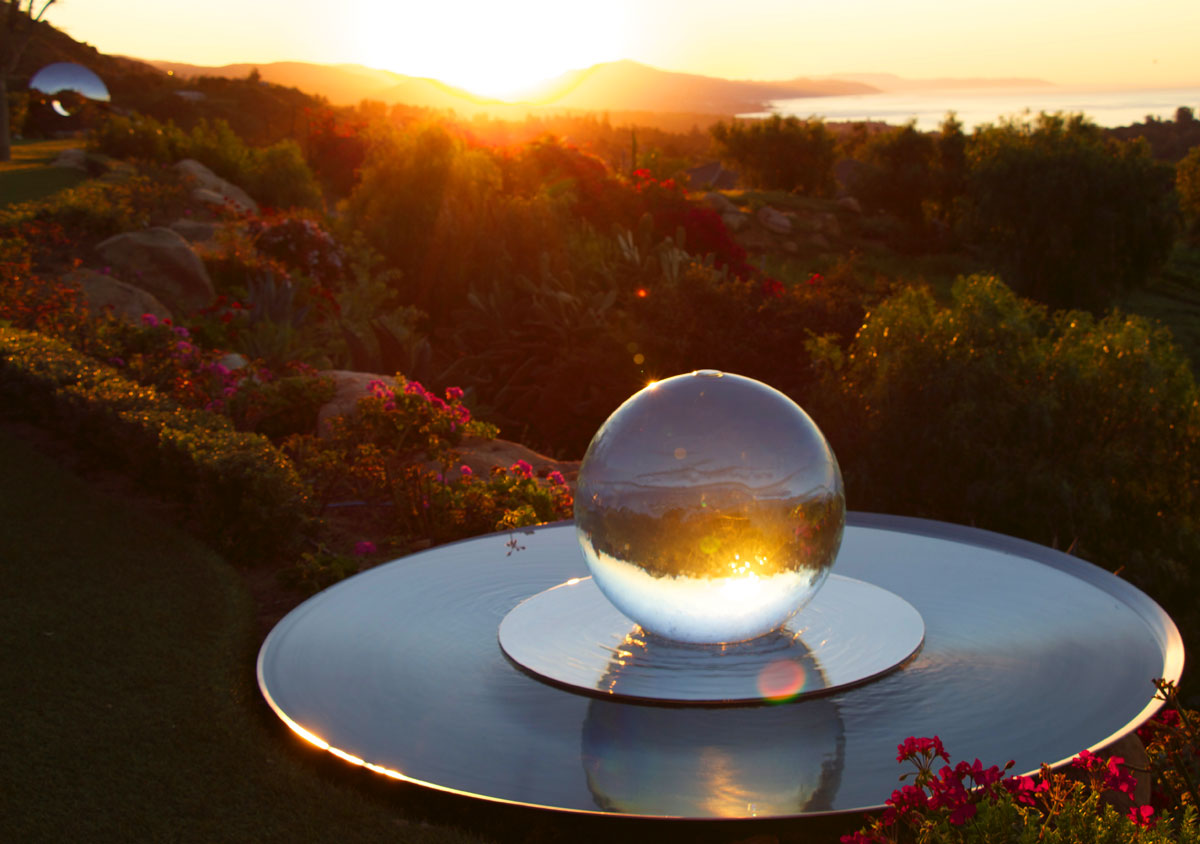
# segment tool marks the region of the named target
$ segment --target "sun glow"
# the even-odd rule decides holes
[[[412,76],[433,78],[482,96],[516,100],[528,97],[537,85],[567,71],[623,57],[628,9],[622,1],[608,4],[601,10],[588,4],[522,0],[506,3],[470,1],[451,4],[409,4],[382,0],[359,4],[358,47],[361,63]]]

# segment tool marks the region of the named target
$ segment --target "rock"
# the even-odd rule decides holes
[[[332,378],[335,386],[335,395],[319,409],[317,419],[318,434],[327,432],[329,420],[337,416],[342,416],[354,412],[358,401],[369,394],[368,386],[372,381],[379,380],[391,386],[395,385],[394,376],[344,370],[323,370],[318,372],[318,376]]]
[[[192,243],[201,242],[211,240],[215,237],[218,226],[215,222],[203,221],[186,218],[182,218],[170,224],[170,228]]]
[[[86,172],[88,171],[87,154],[85,150],[81,148],[63,149],[55,159],[51,166],[56,167],[75,169]]]
[[[837,200],[837,207],[842,210],[855,214],[862,215],[862,209],[858,200],[852,196],[843,196]]]
[[[109,159],[103,163],[104,172],[99,178],[102,182],[119,183],[127,181],[131,179],[137,175],[136,167],[131,163]]]
[[[840,223],[836,215],[832,213],[827,212],[820,215],[820,228],[823,233],[832,237],[837,237],[841,236],[841,228]]]
[[[469,467],[474,474],[487,478],[494,467],[509,468],[520,460],[528,462],[537,476],[545,478],[551,471],[560,471],[572,489],[578,474],[580,461],[560,461],[540,454],[521,444],[500,439],[488,440],[467,437],[456,449],[461,454],[461,464]],[[395,377],[381,374],[343,370],[322,370],[317,376],[333,378],[335,388],[335,396],[318,410],[318,433],[328,432],[329,419],[354,412],[358,400],[368,395],[370,383],[379,379],[390,386],[395,386]],[[235,368],[226,363],[227,368]]]
[[[796,254],[799,250],[797,244],[791,240],[787,240],[782,245],[783,251],[790,254]]]
[[[820,233],[815,233],[809,239],[809,245],[819,250],[825,251],[831,248],[830,242],[826,236]]]
[[[224,355],[217,363],[232,371],[244,368],[248,365],[248,360],[242,355],[236,352],[232,352]]]
[[[740,213],[740,208],[727,197],[723,194],[715,191],[711,191],[706,194],[704,198],[706,203],[714,210],[723,215],[729,213]]]
[[[727,228],[731,231],[736,232],[740,231],[746,227],[750,220],[749,215],[743,212],[737,210],[721,214],[722,220]]]
[[[96,248],[105,261],[118,271],[123,280],[151,293],[169,308],[179,314],[204,307],[212,301],[215,291],[202,261],[180,234],[165,227],[154,227],[139,231],[120,234],[101,242]]]
[[[466,438],[457,449],[461,453],[463,464],[469,467],[475,475],[485,477],[489,475],[494,467],[508,468],[520,460],[528,462],[532,467],[535,475],[543,478],[553,471],[559,471],[572,489],[578,476],[580,461],[560,461],[540,454],[521,444],[500,439],[488,440]]]
[[[790,234],[793,228],[792,221],[787,215],[769,206],[764,206],[758,209],[756,216],[760,224],[769,231],[776,234],[785,235]]]
[[[755,226],[750,226],[736,233],[735,241],[747,251],[763,251],[775,249],[776,244],[775,238],[761,227]]]
[[[175,164],[175,169],[194,180],[197,186],[193,191],[193,198],[209,204],[229,206],[240,213],[259,214],[259,208],[256,202],[241,188],[221,178],[204,165],[193,159],[183,159]]]
[[[151,293],[105,274],[90,269],[80,268],[64,274],[60,279],[65,283],[78,286],[89,309],[94,313],[110,308],[113,315],[126,322],[140,323],[143,314],[151,314],[160,319],[172,318],[171,312]]]

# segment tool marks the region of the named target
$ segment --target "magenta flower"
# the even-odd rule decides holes
[[[367,556],[376,552],[376,545],[370,541],[365,540],[357,542],[354,548],[354,554],[357,556]]]
[[[1154,809],[1152,805],[1131,806],[1128,817],[1134,824],[1144,827],[1152,827],[1155,822],[1153,817],[1154,813]]]
[[[158,318],[154,314],[148,313],[144,313],[141,318],[141,322],[148,327],[156,327],[159,322]]]
[[[181,338],[186,339],[190,336],[189,330],[185,327],[181,325],[176,325],[172,329],[176,336]]]
[[[566,486],[566,481],[561,472],[557,470],[553,470],[548,474],[547,479],[551,485],[560,486]]]
[[[458,468],[462,477],[467,478],[473,476],[473,471],[470,466],[464,464]]]
[[[533,468],[526,460],[519,460],[510,467],[510,471],[517,476],[530,480],[533,476]]]
[[[447,401],[452,401],[461,400],[464,395],[464,391],[458,387],[449,387],[445,390],[445,394]]]

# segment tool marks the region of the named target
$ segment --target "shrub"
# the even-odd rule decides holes
[[[61,342],[32,333],[0,328],[0,388],[11,406],[35,413],[39,420],[109,456],[117,465],[133,468],[138,477],[183,506],[187,521],[199,535],[232,560],[250,562],[294,551],[309,523],[309,493],[291,463],[261,435],[236,432],[225,418],[200,410],[186,410],[153,389],[121,377],[113,368],[90,359]]]
[[[1176,167],[1176,179],[1175,184],[1181,209],[1188,227],[1189,234],[1194,237],[1200,237],[1200,145],[1192,148]]]
[[[906,289],[872,309],[845,355],[832,343],[818,344],[817,354],[829,365],[811,409],[839,455],[853,507],[975,524],[1057,547],[1075,546],[1080,554],[1112,569],[1123,567],[1127,576],[1185,615],[1194,610],[1177,596],[1195,581],[1194,562],[1200,549],[1200,451],[1200,397],[1187,362],[1165,331],[1138,317],[1112,313],[1098,320],[1080,312],[1049,313],[1045,308],[1020,299],[997,279],[977,276],[957,281],[949,304],[940,306],[925,288]]]
[[[1078,754],[1067,769],[1055,772],[1044,765],[1037,776],[1003,776],[1013,765],[984,767],[980,760],[949,765],[950,758],[938,737],[908,737],[898,748],[897,762],[909,762],[915,770],[900,777],[914,779],[893,792],[883,812],[858,831],[841,837],[842,844],[895,844],[908,841],[977,843],[999,841],[1075,844],[1082,842],[1157,842],[1175,844],[1200,841],[1200,817],[1195,804],[1186,799],[1166,807],[1136,804],[1133,799],[1135,781],[1122,757],[1102,758],[1085,750]],[[1194,744],[1178,755],[1181,760],[1199,750]]]
[[[1173,213],[1169,165],[1154,162],[1144,141],[1122,142],[1108,139],[1100,129],[1080,116],[1042,115],[1034,119],[977,128],[968,145],[969,169],[966,201],[966,236],[983,245],[994,265],[1018,292],[1057,307],[1102,307],[1117,292],[1146,283],[1150,274],[1164,262],[1173,240]]]
[[[721,120],[709,129],[722,162],[736,168],[749,186],[767,189],[787,190],[810,195],[826,196],[833,193],[835,186],[833,168],[836,158],[836,139],[820,119],[801,120],[794,116],[784,117],[775,113],[767,119],[725,122]]]

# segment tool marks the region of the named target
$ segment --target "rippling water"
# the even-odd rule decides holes
[[[880,121],[898,125],[915,118],[919,129],[936,130],[948,111],[954,110],[968,132],[979,124],[998,122],[1003,117],[1020,115],[1027,110],[1034,114],[1043,111],[1050,112],[1083,113],[1099,125],[1107,127],[1124,126],[1144,121],[1149,114],[1165,120],[1173,119],[1178,106],[1188,106],[1200,112],[1200,87],[1156,89],[1110,90],[1072,90],[1050,87],[1018,91],[993,89],[983,90],[950,90],[886,93],[779,100],[771,102],[772,112],[803,117],[817,116],[831,122],[866,120]],[[765,112],[748,116],[766,116]]]

